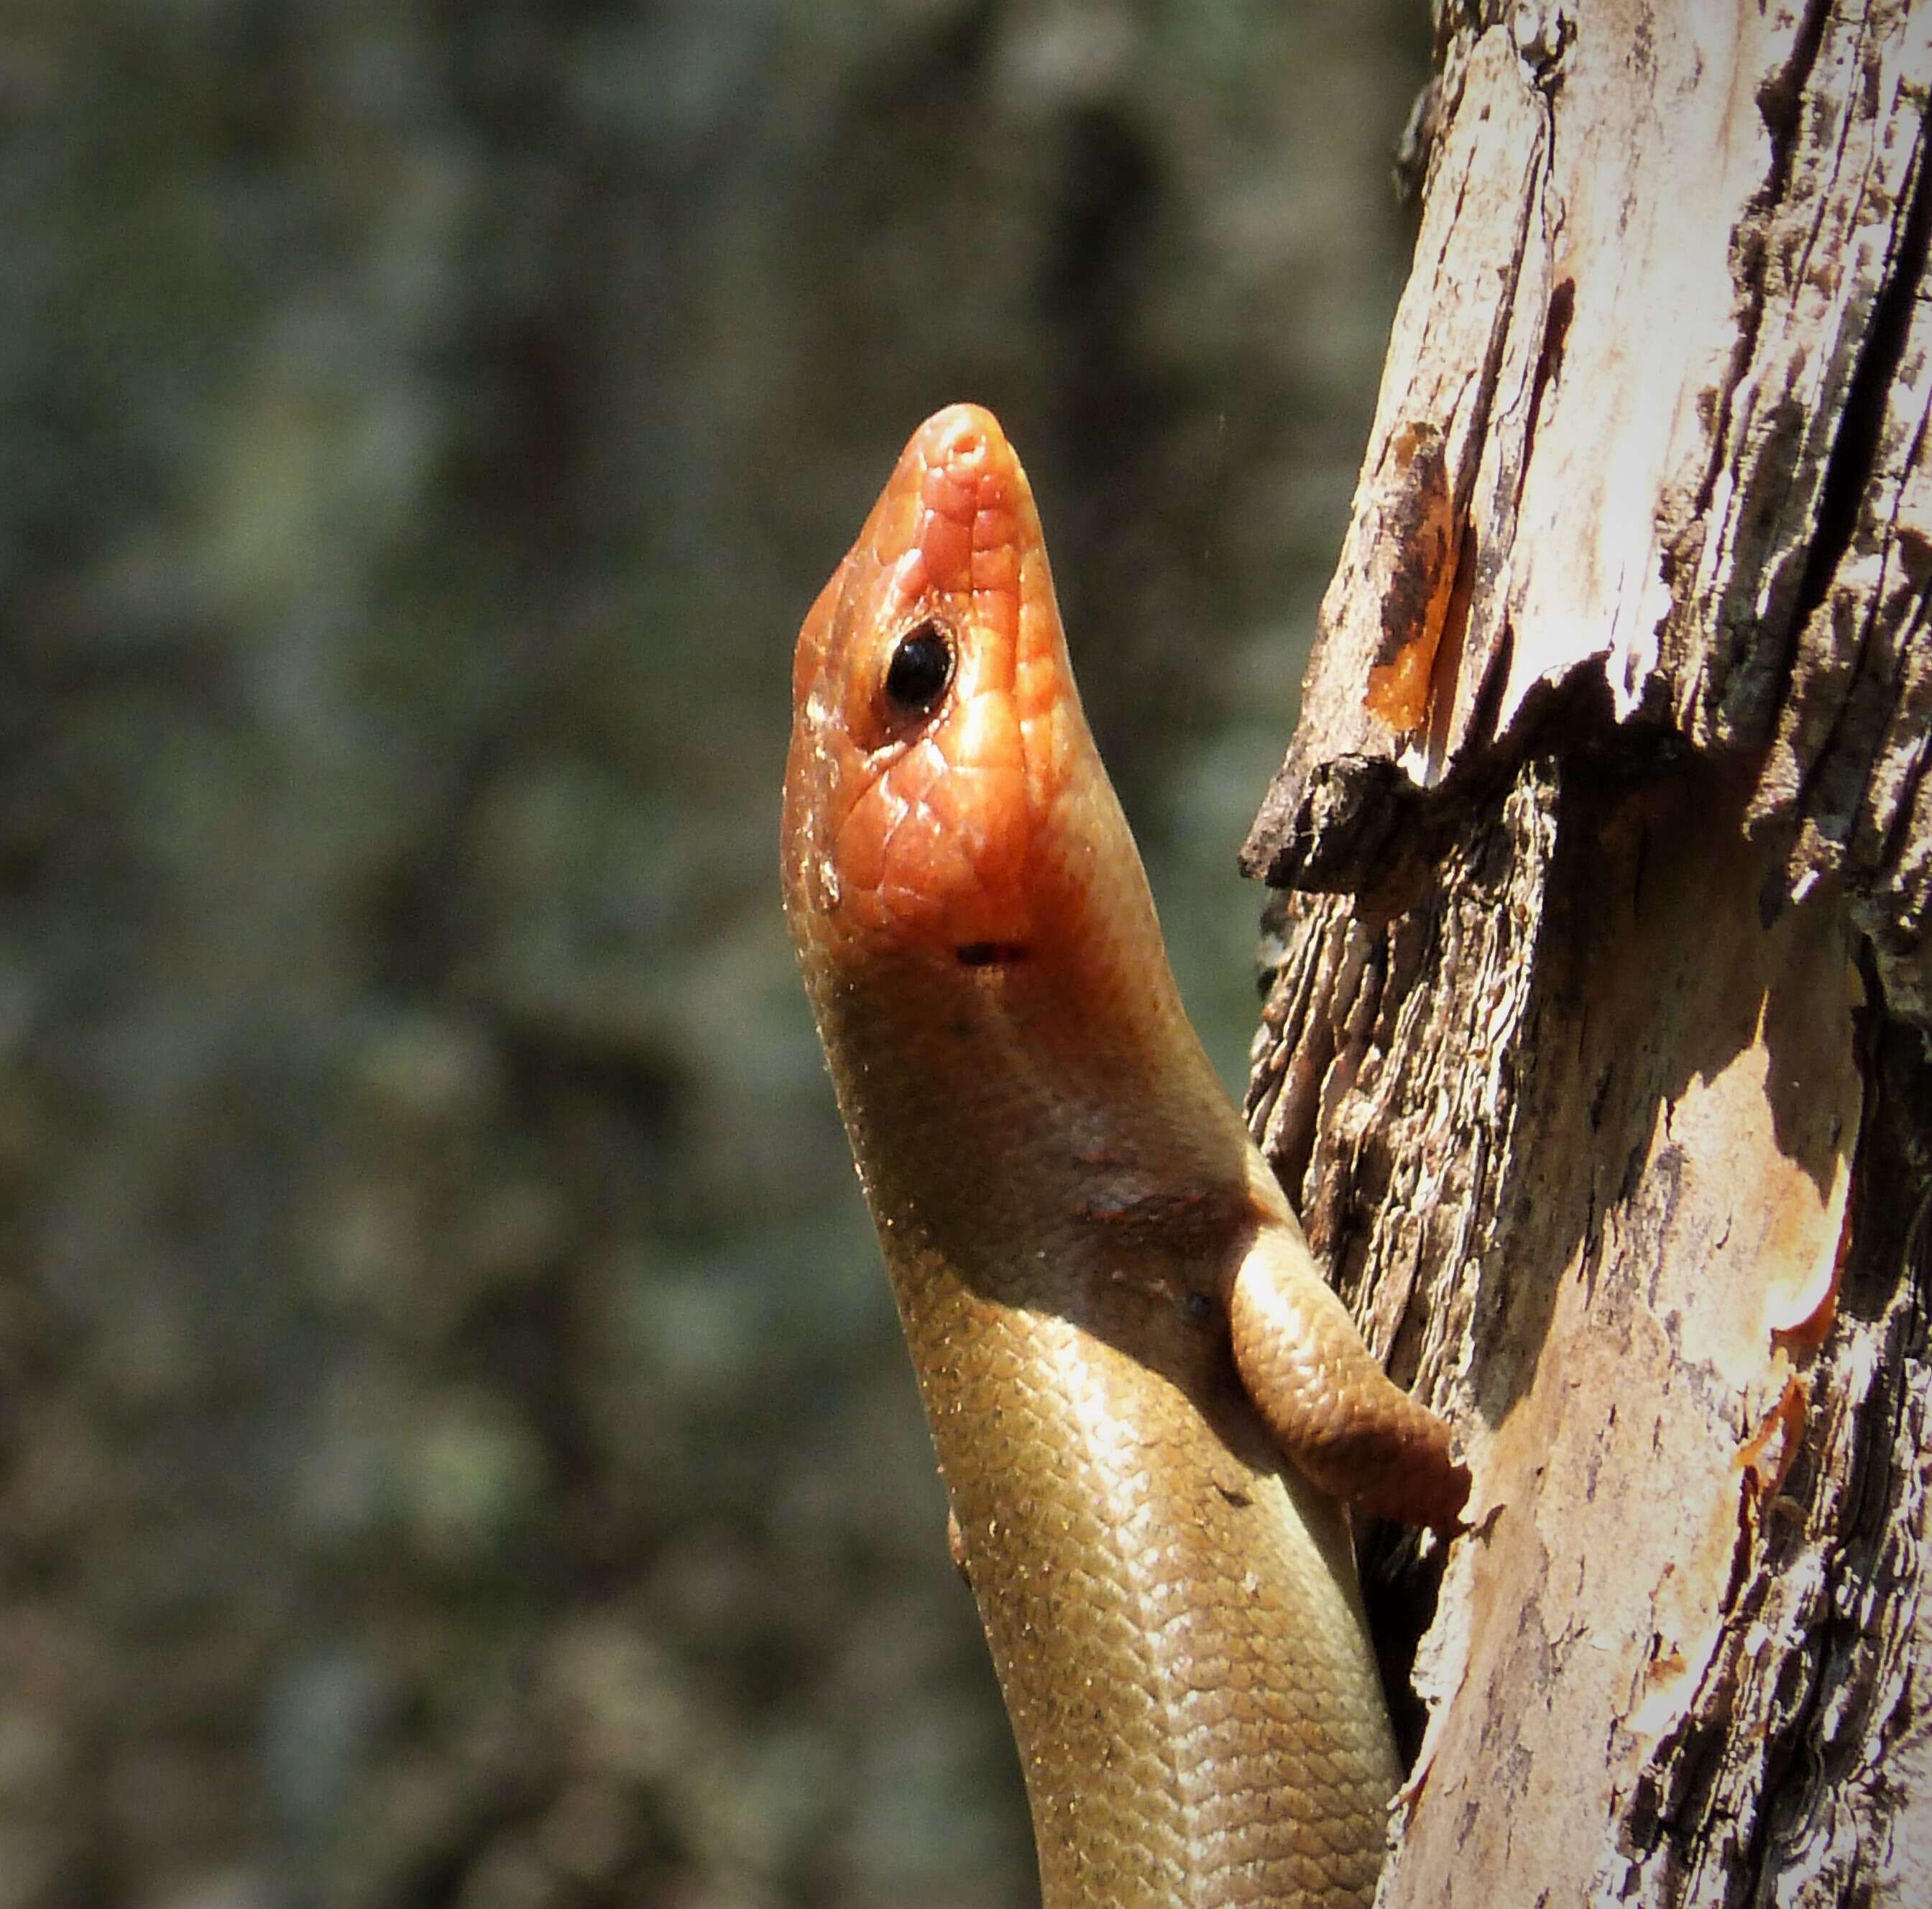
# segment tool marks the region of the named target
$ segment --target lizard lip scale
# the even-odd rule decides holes
[[[1072,678],[1038,515],[1021,464],[990,413],[958,404],[915,432],[853,546],[807,616],[796,652],[781,851],[787,916],[913,1358],[958,1540],[1012,1723],[1034,1823],[1045,1909],[1366,1904],[1379,1871],[1396,1763],[1356,1584],[1343,1502],[1450,1527],[1468,1487],[1440,1420],[1389,1383],[1316,1268],[1291,1211],[1202,1050],[1178,1000],[1138,854],[1090,738]]]

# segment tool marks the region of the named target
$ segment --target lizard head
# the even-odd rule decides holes
[[[1025,473],[997,421],[984,409],[961,404],[938,412],[915,432],[850,551],[820,593],[801,631],[794,669],[794,725],[784,801],[785,902],[796,935],[851,950],[910,953],[971,968],[1026,963],[1067,926],[1066,913],[1091,872],[1083,804],[1096,800],[1118,818],[1075,690],[1039,520]]]

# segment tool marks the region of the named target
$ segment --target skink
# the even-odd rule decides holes
[[[1397,1768],[1358,1591],[1343,1500],[1408,1520],[1452,1526],[1468,1486],[1441,1421],[1388,1381],[1317,1271],[1288,1203],[1216,1077],[1179,1004],[1138,852],[1090,737],[1072,680],[1037,514],[1021,465],[992,415],[966,404],[940,411],[914,435],[853,548],[813,605],[798,641],[782,838],[787,916],[913,1357],[952,1511],[956,1548],[980,1608],[1023,1762],[1046,1909],[1365,1904],[1373,1894]]]

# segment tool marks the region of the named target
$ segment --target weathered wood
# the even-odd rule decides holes
[[[1932,563],[1926,108],[1932,92],[1932,14],[1892,1],[1768,9],[1614,1],[1447,9],[1421,235],[1296,734],[1247,847],[1250,866],[1276,884],[1275,978],[1257,1050],[1250,1114],[1374,1340],[1455,1418],[1477,1468],[1476,1529],[1451,1549],[1417,1681],[1433,1709],[1380,1900],[1394,1903],[1876,1901],[1932,1894],[1932,1766],[1922,1457],[1931,1392],[1919,1295],[1932,1198],[1932,971],[1925,917],[1932,888],[1932,645],[1924,630]]]

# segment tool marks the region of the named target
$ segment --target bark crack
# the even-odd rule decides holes
[[[1912,311],[1924,277],[1932,229],[1932,170],[1926,167],[1922,139],[1912,161],[1907,212],[1901,236],[1886,263],[1885,275],[1847,388],[1846,400],[1822,479],[1815,533],[1797,595],[1794,620],[1801,629],[1824,601],[1834,576],[1866,518],[1866,496],[1880,451],[1893,388],[1906,350]]]
[[[1765,182],[1748,204],[1735,236],[1733,275],[1742,297],[1736,318],[1737,338],[1726,376],[1712,408],[1710,454],[1690,515],[1693,521],[1705,518],[1714,500],[1730,437],[1734,396],[1754,357],[1768,297],[1768,242],[1772,218],[1788,187],[1798,146],[1803,99],[1822,47],[1829,8],[1828,0],[1811,0],[1798,23],[1790,58],[1760,87],[1756,101],[1771,146],[1771,166]]]

